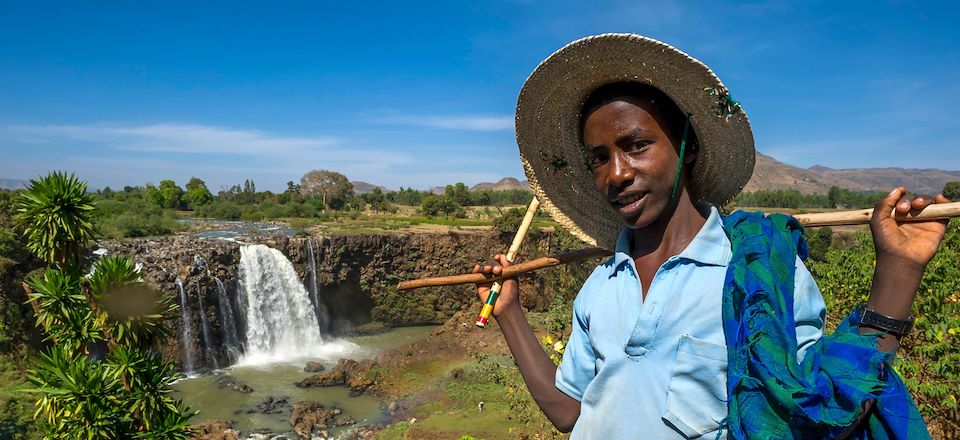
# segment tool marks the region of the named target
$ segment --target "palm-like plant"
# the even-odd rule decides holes
[[[36,387],[25,391],[39,394],[35,416],[46,438],[106,439],[133,438],[180,440],[193,432],[187,425],[192,413],[170,395],[170,386],[178,377],[172,363],[166,362],[151,349],[171,334],[163,322],[176,315],[177,304],[146,287],[132,261],[121,257],[106,257],[97,262],[90,276],[80,277],[80,251],[93,237],[90,219],[94,209],[93,199],[86,191],[86,184],[66,173],[52,173],[45,177],[31,181],[31,186],[21,194],[18,220],[25,228],[29,250],[52,265],[40,276],[31,277],[26,286],[38,322],[55,346],[37,360],[37,369],[31,370],[28,380]],[[87,355],[91,347],[102,347],[105,340],[110,350],[105,360],[94,360]]]
[[[49,266],[42,275],[35,275],[28,279],[27,283],[30,288],[28,298],[34,304],[37,323],[42,326],[47,335],[46,340],[52,341],[73,352],[78,352],[88,344],[103,340],[103,333],[87,304],[87,299],[82,290],[79,277]]]
[[[42,260],[62,266],[77,263],[81,246],[89,242],[93,237],[93,226],[91,222],[91,214],[95,207],[93,196],[87,192],[87,185],[72,174],[68,175],[63,172],[51,172],[45,177],[30,181],[30,186],[20,193],[20,205],[18,219],[23,225],[28,239],[27,248]]]
[[[103,365],[89,361],[84,357],[55,346],[37,360],[37,368],[29,372],[28,379],[36,388],[23,391],[41,394],[36,404],[37,409],[34,416],[40,424],[46,438],[101,439],[123,438],[123,425],[131,418],[115,403],[115,397],[121,389],[120,384]]]

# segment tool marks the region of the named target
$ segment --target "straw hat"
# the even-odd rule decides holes
[[[707,66],[668,44],[635,34],[605,34],[583,38],[568,44],[543,61],[527,79],[519,94],[516,115],[516,135],[525,172],[544,209],[566,229],[589,244],[612,250],[624,221],[595,188],[593,176],[586,164],[580,129],[580,110],[590,93],[602,85],[618,82],[640,82],[654,86],[672,98],[682,112],[690,114],[690,123],[699,141],[698,157],[692,172],[692,198],[720,205],[727,203],[744,187],[752,174],[755,160],[754,140],[746,114],[730,96],[723,84]]]

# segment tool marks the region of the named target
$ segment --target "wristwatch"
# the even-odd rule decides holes
[[[912,314],[903,320],[898,319],[880,314],[869,309],[863,308],[859,325],[876,329],[886,333],[894,335],[898,337],[903,337],[911,331],[914,325],[914,318]]]

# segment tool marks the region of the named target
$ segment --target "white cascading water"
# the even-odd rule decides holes
[[[307,358],[321,358],[334,359],[355,350],[357,345],[344,341],[331,341],[325,342],[320,332],[316,314],[308,292],[299,278],[292,263],[279,251],[264,245],[242,245],[238,276],[241,280],[239,296],[246,298],[246,340],[245,353],[238,363],[243,365],[293,362]]]
[[[185,373],[192,373],[194,370],[194,365],[190,348],[192,341],[192,333],[190,325],[189,313],[187,299],[184,287],[181,279],[177,276],[175,283],[178,288],[181,302],[180,306],[181,312],[181,334],[182,342],[181,346],[183,350],[183,365]]]
[[[234,362],[239,358],[241,350],[238,332],[234,316],[233,308],[229,300],[225,286],[219,278],[215,277],[218,293],[218,297],[220,321],[223,337],[230,363]]]
[[[201,291],[197,287],[197,296],[198,312],[200,316],[203,339],[204,353],[208,358],[214,369],[219,369],[216,352],[212,346],[212,338],[207,317],[203,308]]]

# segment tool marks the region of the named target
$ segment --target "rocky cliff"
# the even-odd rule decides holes
[[[318,304],[330,318],[320,322],[324,334],[343,334],[374,320],[389,325],[411,325],[442,322],[464,307],[478,308],[473,286],[457,286],[398,292],[394,287],[400,280],[461,273],[508,246],[510,237],[503,237],[491,230],[448,233],[306,237],[261,237],[253,240],[279,250],[289,259],[306,288],[315,290]],[[142,277],[164,294],[178,296],[177,301],[186,306],[183,318],[174,323],[175,338],[161,351],[184,368],[200,370],[234,363],[245,341],[247,309],[238,269],[242,243],[180,236],[109,241],[101,244],[110,253],[127,256],[142,264]],[[553,269],[523,277],[524,305],[536,311],[546,308],[558,292],[569,299],[592,266],[587,264]],[[550,231],[536,231],[528,238],[522,258],[530,258],[581,246],[568,237]],[[233,347],[230,334],[239,336],[239,347]]]

